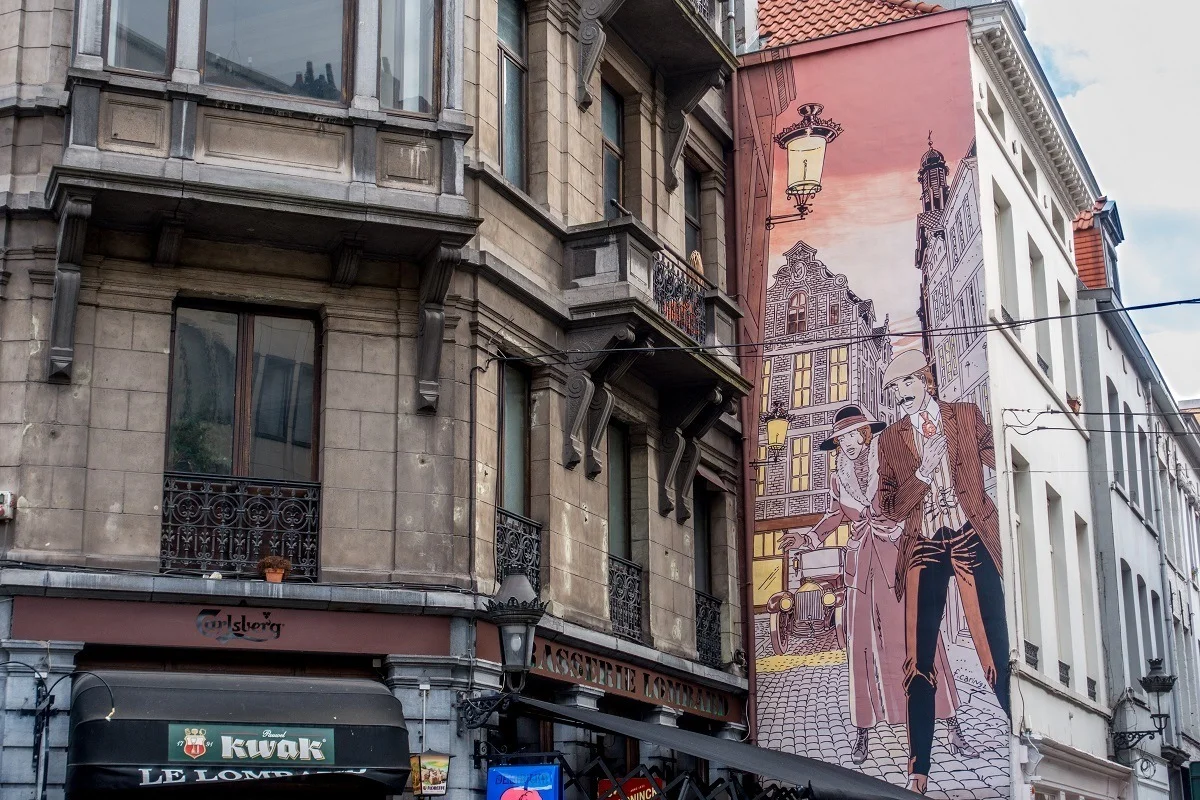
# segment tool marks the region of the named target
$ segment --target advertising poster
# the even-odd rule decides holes
[[[534,765],[509,765],[488,767],[487,776],[487,800],[561,800],[562,793],[561,782],[561,767],[556,764],[538,764]]]
[[[821,759],[939,798],[978,800],[1009,797],[1009,664],[986,346],[982,226],[993,222],[980,208],[967,22],[958,19],[846,46],[769,52],[739,74],[739,173],[752,177],[739,197],[751,310],[763,344],[756,354],[758,451],[751,475],[755,496],[752,560],[758,741],[762,746]],[[787,420],[783,441],[769,439],[766,422]]]

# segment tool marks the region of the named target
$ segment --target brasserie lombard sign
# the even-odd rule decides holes
[[[728,693],[566,646],[537,639],[533,662],[533,672],[550,678],[598,688],[606,692],[718,720],[733,722],[741,722],[741,701]]]

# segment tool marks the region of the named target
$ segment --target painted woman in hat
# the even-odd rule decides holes
[[[834,416],[832,436],[819,446],[836,460],[831,480],[830,511],[811,529],[786,533],[782,545],[789,549],[819,548],[845,524],[851,531],[844,547],[844,580],[847,600],[842,619],[849,670],[850,716],[856,731],[851,760],[858,765],[868,758],[869,730],[879,723],[907,724],[907,700],[904,685],[906,652],[904,607],[896,598],[894,584],[898,551],[896,543],[903,527],[880,513],[878,435],[886,426],[853,404],[842,407]],[[977,754],[960,734],[954,715],[959,703],[953,680],[940,680],[936,700],[938,718],[947,719],[950,732],[949,749],[970,758]],[[938,646],[939,672],[952,675],[943,645]]]

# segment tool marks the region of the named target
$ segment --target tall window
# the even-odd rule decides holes
[[[514,365],[505,362],[501,375],[501,405],[500,444],[501,460],[500,483],[500,506],[504,509],[522,515],[528,515],[529,482],[530,391],[528,375]]]
[[[163,0],[110,0],[108,22],[108,33],[105,50],[106,64],[111,67],[164,75],[170,66],[170,44],[172,39],[174,3]]]
[[[435,91],[434,87],[437,46],[436,23],[438,0],[381,0],[380,48],[379,53],[379,89],[380,105],[386,109],[432,115],[436,110]]]
[[[758,454],[756,472],[756,496],[762,497],[765,492],[767,453],[766,445],[758,447]]]
[[[325,101],[342,102],[345,98],[345,1],[341,0],[256,0],[252,4],[239,0],[207,0],[204,37],[205,56],[204,82],[255,91],[294,95]]]
[[[1111,464],[1113,469],[1115,482],[1124,486],[1124,459],[1121,428],[1122,418],[1117,391],[1111,380],[1107,380],[1108,420],[1108,426],[1110,430]]]
[[[1044,257],[1031,238],[1028,243],[1031,285],[1034,302],[1034,315],[1041,321],[1035,322],[1035,344],[1039,365],[1048,376],[1053,375],[1050,333],[1050,323],[1046,318],[1049,314]]]
[[[841,303],[836,299],[831,299],[829,307],[829,313],[828,317],[830,326],[838,326],[841,322]]]
[[[685,163],[684,168],[685,231],[685,246],[686,254],[689,258],[693,252],[702,252],[701,211],[700,207],[701,189],[701,180],[700,173]]]
[[[1077,568],[1080,579],[1080,590],[1083,615],[1082,622],[1086,673],[1085,677],[1097,681],[1100,671],[1097,623],[1095,609],[1095,580],[1096,572],[1092,552],[1092,545],[1087,523],[1075,514]]]
[[[630,446],[628,428],[618,423],[611,423],[608,429],[608,498],[609,502],[608,541],[610,554],[626,560],[632,560],[630,493]]]
[[[829,352],[829,378],[828,403],[843,402],[848,399],[849,391],[848,346],[834,347]]]
[[[1151,509],[1154,505],[1152,494],[1152,483],[1154,471],[1154,458],[1149,443],[1149,439],[1143,428],[1138,426],[1138,439],[1139,453],[1142,464],[1142,470],[1140,474],[1142,487],[1142,505],[1148,519],[1150,517]],[[1157,525],[1161,525],[1161,520],[1156,518],[1152,521]]]
[[[812,352],[805,352],[794,355],[794,378],[793,407],[800,408],[812,405]]]
[[[1068,561],[1066,547],[1062,501],[1061,497],[1050,485],[1046,483],[1047,509],[1047,517],[1050,536],[1051,564],[1051,573],[1054,579],[1051,586],[1053,597],[1059,662],[1069,665],[1073,664],[1073,629],[1077,624],[1071,614],[1068,589]],[[1070,686],[1070,677],[1066,683]]]
[[[799,291],[789,297],[787,306],[786,329],[788,335],[797,334],[806,330],[807,297],[805,292]]]
[[[1132,571],[1127,562],[1123,559],[1120,564],[1122,596],[1122,607],[1124,627],[1126,639],[1127,663],[1126,667],[1129,673],[1127,680],[1127,685],[1133,685],[1142,674],[1141,667],[1141,653],[1138,634],[1137,612]]]
[[[1129,478],[1128,487],[1130,497],[1135,503],[1139,501],[1139,480],[1137,447],[1135,441],[1134,423],[1132,411],[1126,402],[1123,406],[1125,446],[1128,461]]]
[[[526,18],[524,0],[499,0],[498,29],[500,76],[500,123],[499,127],[502,174],[514,184],[524,189],[526,185],[525,151],[526,147],[526,87],[527,77]]]
[[[605,219],[614,219],[620,215],[619,205],[624,204],[624,100],[608,83],[602,83],[602,107],[601,114],[603,145],[603,193]]]
[[[1029,463],[1013,449],[1011,457],[1013,467],[1012,482],[1016,516],[1017,552],[1020,571],[1020,594],[1022,601],[1022,622],[1024,641],[1038,647],[1042,645],[1039,595],[1043,588],[1038,578],[1037,537],[1033,510],[1032,483]]]
[[[771,374],[771,358],[765,355],[763,359],[761,378],[762,382],[761,393],[761,402],[760,413],[767,413],[769,409]]]
[[[993,184],[995,230],[996,234],[999,260],[1001,285],[1001,306],[1002,316],[1006,314],[1009,318],[1019,319],[1021,315],[1016,274],[1015,245],[1012,209],[1010,204],[997,186]],[[1011,329],[1015,336],[1020,336],[1020,327]]]
[[[168,470],[189,473],[248,476],[272,479],[310,481],[315,477],[315,429],[314,398],[316,328],[312,320],[246,312],[182,307],[176,310],[171,384]]]
[[[811,437],[806,435],[797,437],[792,440],[792,450],[790,479],[792,492],[803,491],[809,491],[811,482]]]
[[[693,487],[694,523],[694,537],[693,541],[694,557],[694,588],[698,591],[711,595],[713,587],[711,549],[712,545],[711,528],[711,498],[708,492],[707,481],[697,480]]]

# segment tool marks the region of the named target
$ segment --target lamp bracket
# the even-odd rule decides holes
[[[1152,738],[1158,735],[1161,731],[1115,731],[1112,738],[1114,752],[1119,753],[1123,750],[1129,750],[1134,748],[1141,742],[1147,738]]]
[[[493,715],[507,710],[517,696],[515,692],[504,691],[475,696],[471,696],[464,692],[459,693],[459,699],[455,706],[458,712],[458,735],[463,735],[468,731],[484,727]]]

